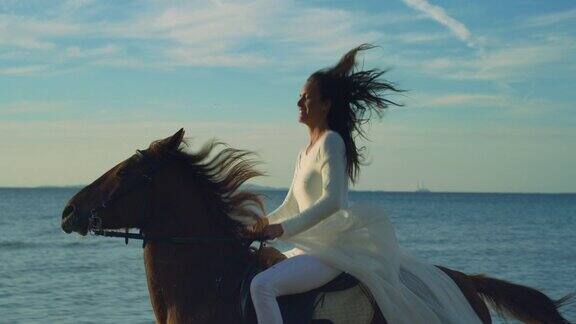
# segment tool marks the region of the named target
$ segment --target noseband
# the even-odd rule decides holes
[[[145,172],[128,179],[130,185],[121,190],[114,190],[107,199],[91,210],[88,220],[88,232],[93,235],[124,238],[127,245],[130,239],[142,240],[142,247],[144,248],[147,242],[159,242],[179,244],[194,244],[208,242],[225,242],[240,243],[243,247],[248,247],[255,241],[260,241],[260,250],[267,238],[261,237],[245,238],[241,238],[226,236],[192,236],[182,237],[168,236],[162,237],[145,235],[144,230],[151,220],[153,215],[152,202],[152,194],[153,176],[168,163],[165,161],[158,161],[152,158],[144,150],[136,150],[136,154],[147,166]],[[143,185],[148,192],[148,206],[146,214],[142,219],[139,225],[139,233],[130,233],[127,227],[124,233],[102,229],[102,219],[98,216],[100,212],[106,210],[121,198],[133,192],[142,186]]]

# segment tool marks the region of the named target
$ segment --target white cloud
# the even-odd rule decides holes
[[[572,20],[576,20],[576,8],[570,10],[539,15],[528,18],[522,25],[525,27],[540,27],[559,24],[559,23]]]
[[[186,66],[207,66],[252,67],[273,66],[290,70],[296,66],[312,66],[334,60],[345,51],[364,42],[383,43],[386,47],[401,43],[411,46],[444,40],[452,33],[471,46],[480,41],[480,37],[473,37],[465,25],[448,15],[444,9],[423,0],[402,0],[421,14],[410,15],[387,12],[368,12],[306,6],[290,1],[272,1],[257,0],[238,3],[201,1],[189,2],[156,2],[119,21],[99,21],[77,22],[71,16],[49,19],[11,15],[0,15],[0,44],[27,49],[23,57],[40,58],[46,63],[3,67],[0,72],[5,75],[32,75],[63,69],[65,61],[85,57],[85,64],[129,68],[170,69]],[[396,50],[386,53],[386,60],[423,71],[443,78],[493,80],[516,80],[525,78],[535,67],[562,60],[575,49],[573,40],[567,36],[519,44],[478,52],[476,57],[468,58],[457,57],[421,58],[408,57],[405,52]],[[448,31],[443,33],[411,32],[387,33],[384,27],[390,24],[402,24],[428,17],[447,27]],[[65,4],[69,11],[83,11],[92,1],[70,1]],[[97,45],[78,45],[75,39],[94,40]],[[59,40],[66,40],[66,45],[59,49]],[[554,19],[567,19],[571,15],[565,14]],[[59,64],[51,67],[50,62]]]
[[[415,108],[445,109],[447,108],[467,110],[468,109],[499,109],[501,118],[507,118],[549,116],[551,112],[573,109],[573,105],[570,103],[542,98],[539,94],[534,94],[526,92],[518,93],[512,91],[508,92],[479,93],[467,92],[440,94],[421,93],[410,97],[412,102],[408,106]]]
[[[407,33],[403,33],[394,35],[387,36],[392,40],[399,41],[404,43],[413,44],[427,43],[440,41],[445,40],[450,36],[446,33],[434,33],[412,32]]]
[[[100,47],[92,48],[82,48],[78,46],[70,46],[65,49],[65,53],[67,57],[74,58],[81,58],[96,57],[100,58],[104,56],[108,56],[116,54],[121,51],[122,47],[118,45],[114,44],[109,44]]]
[[[327,55],[338,56],[354,47],[366,42],[373,42],[384,36],[383,32],[373,24],[373,20],[369,14],[338,9],[318,8],[303,8],[299,10],[293,7],[294,14],[283,17],[274,31],[274,43],[293,48],[291,52],[301,60],[308,60],[321,58],[324,62]]]
[[[50,37],[60,37],[68,35],[76,35],[84,31],[81,24],[74,23],[69,21],[54,19],[39,19],[32,16],[14,15],[0,14],[0,29],[1,35],[5,35],[8,33],[18,36],[27,35],[39,38]]]
[[[405,61],[404,63],[419,67],[425,72],[442,78],[499,81],[522,81],[538,75],[545,69],[545,73],[550,73],[552,68],[562,68],[552,63],[568,62],[576,50],[576,38],[559,35],[549,35],[532,41],[509,45],[484,51],[483,53],[471,58],[457,57],[442,57],[415,62]]]
[[[37,64],[39,65],[26,65],[10,67],[0,68],[0,75],[13,76],[20,76],[35,75],[44,72],[49,71],[50,67],[49,65]]]
[[[4,34],[0,35],[0,45],[11,46],[24,49],[45,50],[54,49],[56,46],[53,42],[41,41],[33,38],[25,37],[14,37]]]
[[[22,101],[14,102],[0,105],[0,115],[15,115],[31,113],[48,112],[54,112],[54,111],[66,109],[71,107],[70,103],[64,102],[36,101],[24,100]]]
[[[91,6],[92,1],[69,1],[61,5],[63,14],[49,19],[16,15],[0,15],[0,43],[9,46],[30,49],[29,58],[43,56],[49,62],[62,63],[61,59],[90,58],[89,64],[132,67],[166,68],[184,66],[256,66],[269,65],[290,67],[300,64],[314,64],[314,59],[324,61],[326,54],[336,55],[362,43],[385,39],[380,27],[392,24],[403,24],[423,17],[391,12],[376,13],[307,6],[291,1],[275,1],[254,0],[242,2],[222,2],[206,1],[184,2],[144,2],[140,10],[120,20],[106,20],[76,21],[75,17],[81,17],[82,10],[89,10],[92,17],[97,17],[94,10],[108,10],[103,5]],[[123,43],[124,48],[119,48],[115,45],[97,49],[86,45],[75,45],[77,39],[112,44]],[[430,40],[430,35],[413,35],[405,36],[402,41],[415,43]],[[68,45],[60,48],[62,40]],[[99,57],[100,52],[107,57]]]
[[[505,102],[504,98],[498,95],[490,94],[459,93],[454,94],[448,94],[437,96],[428,96],[427,98],[419,100],[421,105],[429,107],[445,106],[461,106],[471,104],[486,106],[500,106]]]
[[[56,39],[63,37],[83,34],[84,30],[82,25],[63,20],[53,19],[39,19],[31,16],[15,15],[0,14],[0,45],[7,47],[13,47],[23,49],[46,51],[52,50],[57,48]]]
[[[449,29],[456,37],[465,42],[469,47],[476,47],[476,42],[472,38],[470,31],[463,23],[448,15],[442,7],[430,4],[427,0],[401,0],[408,6],[423,13],[430,18],[443,25]]]
[[[271,64],[288,66],[301,63],[306,60],[324,58],[327,53],[340,53],[364,42],[374,41],[382,36],[376,27],[391,22],[383,22],[384,16],[378,20],[366,13],[347,11],[342,9],[305,7],[290,1],[253,1],[240,4],[232,3],[200,6],[179,6],[164,9],[147,30],[136,26],[143,26],[142,22],[136,21],[127,28],[132,31],[136,29],[160,39],[172,41],[171,45],[163,53],[172,60],[167,64],[190,65],[260,66],[266,64]],[[246,50],[245,41],[249,43],[256,42],[264,45],[264,50]],[[270,61],[268,49],[276,52],[279,58],[274,62]],[[149,21],[144,16],[137,20]]]
[[[223,54],[203,53],[191,48],[174,48],[166,50],[165,54],[171,61],[170,65],[175,66],[217,66],[240,67],[240,68],[245,67],[251,68],[265,65],[270,62],[264,57],[251,54]]]
[[[66,12],[68,12],[72,13],[77,11],[80,9],[87,7],[96,2],[96,0],[66,0],[62,5],[60,9]]]

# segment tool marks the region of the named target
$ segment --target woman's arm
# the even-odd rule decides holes
[[[299,154],[294,170],[293,179],[287,194],[282,204],[273,211],[266,216],[268,218],[269,224],[279,223],[283,220],[298,213],[299,211],[299,207],[293,193],[293,188],[296,176],[300,156]]]
[[[320,149],[320,168],[322,179],[323,192],[321,197],[312,205],[295,216],[281,223],[284,232],[279,239],[287,238],[297,234],[310,228],[337,211],[344,206],[347,189],[346,152],[344,141],[338,133],[334,132],[333,134],[327,134],[324,142]]]

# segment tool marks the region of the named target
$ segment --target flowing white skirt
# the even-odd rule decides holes
[[[398,245],[392,224],[381,206],[373,203],[357,203],[335,213],[308,230],[285,240],[309,255],[314,255],[335,267],[354,275],[370,290],[388,323],[392,324],[445,323],[482,323],[458,287],[449,276],[433,265],[428,263],[419,261]]]

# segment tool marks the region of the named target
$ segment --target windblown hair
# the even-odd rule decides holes
[[[309,76],[308,81],[316,85],[323,100],[331,100],[331,106],[327,118],[328,125],[330,129],[339,133],[345,142],[347,161],[347,173],[353,184],[357,181],[360,164],[364,165],[365,156],[362,152],[366,147],[356,148],[355,139],[359,136],[368,139],[364,132],[362,126],[370,121],[373,111],[381,120],[384,109],[391,105],[404,106],[384,97],[387,92],[401,92],[406,91],[397,88],[392,82],[380,78],[387,70],[372,69],[364,71],[355,71],[356,63],[356,55],[359,51],[377,47],[370,44],[363,44],[346,53],[335,66],[322,69],[315,72]]]
[[[251,223],[266,212],[260,194],[238,189],[245,182],[253,177],[265,175],[265,173],[254,169],[260,162],[248,157],[256,153],[250,151],[231,148],[229,145],[213,138],[202,146],[198,152],[186,152],[184,147],[189,145],[186,139],[182,141],[182,145],[175,151],[155,151],[161,158],[175,160],[183,163],[190,172],[190,176],[195,182],[207,201],[206,206],[210,208],[211,214],[219,216],[224,225],[235,227],[247,223]],[[210,159],[209,157],[213,150],[220,145],[227,146]]]

